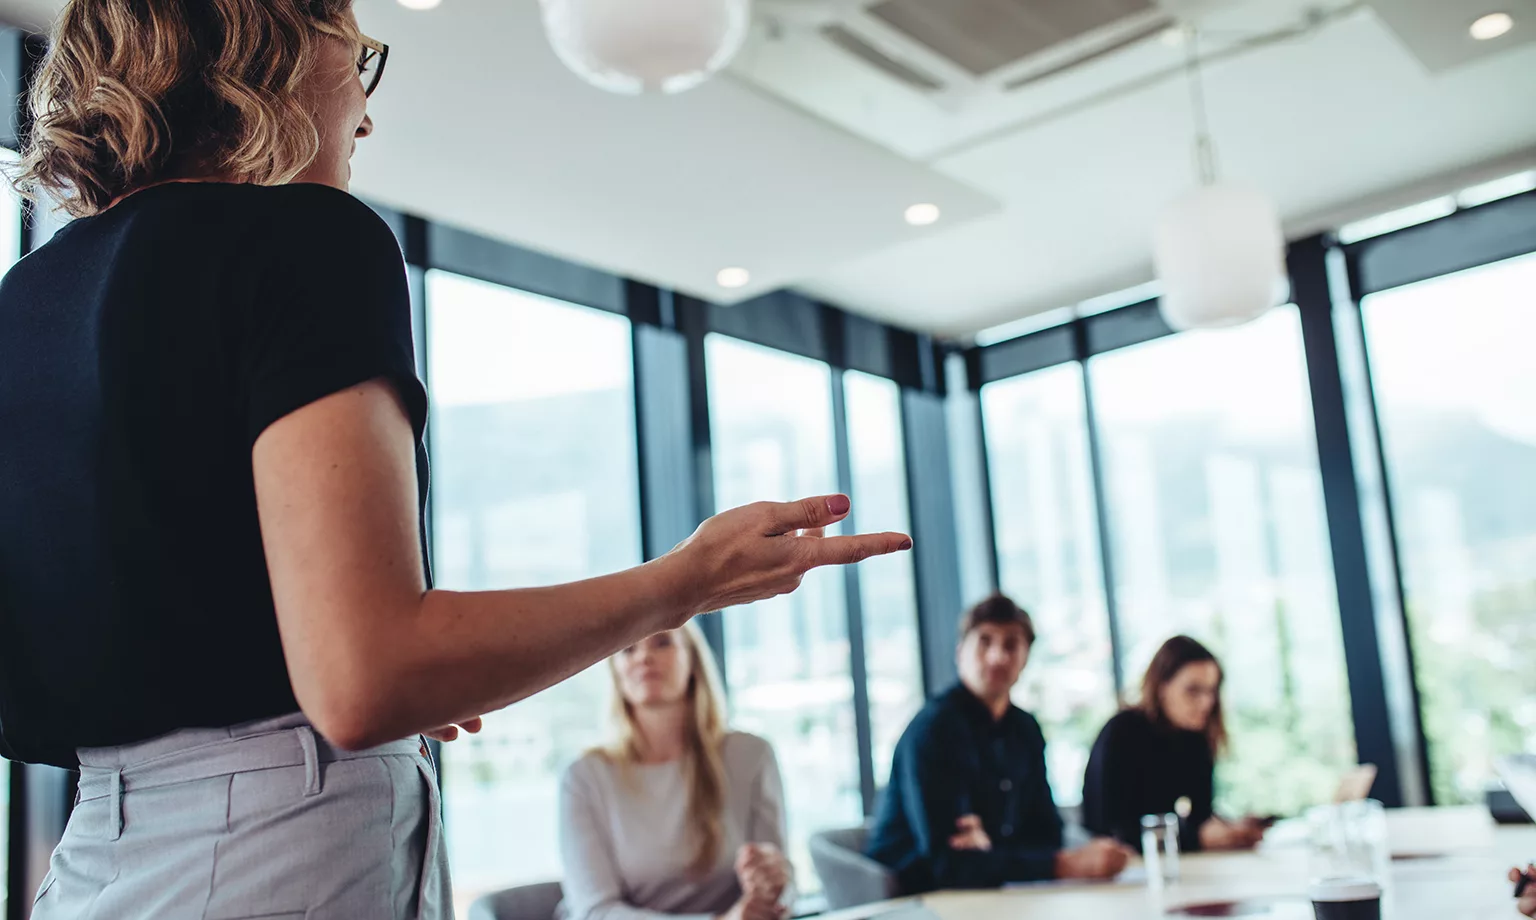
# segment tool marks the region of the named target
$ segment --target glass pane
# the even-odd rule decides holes
[[[824,828],[856,825],[862,818],[847,631],[845,587],[840,570],[822,569],[809,573],[798,592],[724,614],[725,664],[734,727],[769,738],[781,763],[786,791],[791,853],[803,891],[819,889],[806,847],[809,835]],[[837,491],[831,400],[831,371],[825,364],[713,334],[706,339],[711,430],[717,508],[724,509],[759,500],[785,501]]]
[[[1002,590],[1032,613],[1038,637],[1022,679],[1014,694],[1016,703],[1036,715],[1048,739],[1048,767],[1058,804],[1080,804],[1087,757],[1101,727],[1115,711],[1113,656],[1101,572],[1081,369],[1073,363],[987,385],[981,392]]]
[[[641,561],[630,326],[627,319],[436,271],[427,273],[427,337],[433,401],[431,427],[435,575],[440,588],[474,590],[561,583],[627,568]],[[550,690],[486,718],[484,732],[443,746],[445,819],[458,914],[465,915],[472,899],[492,889],[559,878],[556,789],[564,765],[606,738],[607,677],[601,664]]]
[[[20,255],[21,208],[18,200],[8,183],[4,183],[5,191],[0,193],[0,275],[4,274]],[[0,865],[8,865],[8,833],[9,825],[8,802],[11,764],[0,758]],[[0,870],[0,916],[7,916],[7,873]],[[15,153],[0,148],[0,164],[9,164],[15,161]]]
[[[1342,772],[1356,758],[1336,597],[1297,313],[1287,306],[1237,329],[1177,335],[1095,357],[1088,366],[1102,437],[1108,515],[1127,684],[1134,688],[1156,648],[1169,636],[1185,632],[1206,643],[1222,658],[1227,677],[1225,700],[1232,749],[1218,768],[1218,803],[1228,811],[1286,815],[1330,798]]]
[[[888,781],[895,746],[906,726],[924,703],[913,562],[910,553],[869,559],[858,567],[872,736],[873,763],[878,786]],[[856,526],[861,532],[911,532],[900,406],[900,389],[894,381],[849,370],[843,374]]]
[[[1383,442],[1436,801],[1441,804],[1481,801],[1498,756],[1536,749],[1536,547],[1536,366],[1529,345],[1536,337],[1536,256],[1528,256],[1365,297],[1362,307]]]

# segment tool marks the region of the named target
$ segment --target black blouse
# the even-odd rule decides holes
[[[1085,828],[1096,834],[1115,837],[1139,850],[1142,816],[1172,814],[1179,798],[1188,798],[1193,808],[1181,825],[1180,845],[1186,852],[1200,849],[1199,827],[1213,815],[1214,783],[1214,759],[1205,735],[1155,724],[1140,710],[1126,710],[1113,717],[1101,732],[1092,749],[1084,780],[1083,817]]]
[[[376,377],[392,380],[407,408],[417,439],[418,492],[425,500],[427,472],[421,438],[427,418],[426,395],[415,375],[408,288],[401,252],[387,225],[365,205],[343,192],[316,185],[275,187],[192,183],[150,187],[97,216],[76,220],[9,271],[0,287],[0,755],[72,768],[77,747],[128,744],[184,727],[220,726],[298,711],[280,643],[257,515],[251,455],[255,440],[271,423],[312,401]]]

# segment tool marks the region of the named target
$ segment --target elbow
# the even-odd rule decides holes
[[[318,733],[334,746],[346,751],[359,751],[378,746],[394,740],[398,737],[383,729],[379,721],[362,714],[322,710],[313,712],[305,708],[305,713]]]
[[[935,888],[939,890],[986,887],[978,883],[971,873],[965,871],[962,861],[957,859],[955,852],[945,851],[934,855],[931,860],[931,872]]]
[[[322,700],[300,701],[301,709],[319,734],[336,747],[349,751],[357,751],[381,745],[404,735],[403,732],[392,732],[387,726],[387,720],[359,694],[339,692],[326,695]]]
[[[336,747],[351,751],[375,747],[445,723],[431,724],[430,694],[414,692],[432,683],[431,670],[423,659],[430,654],[431,645],[416,627],[416,611],[372,606],[373,616],[363,616],[357,609],[317,608],[300,617],[290,612],[288,624],[283,622],[283,610],[278,611],[290,683],[300,709],[321,736]]]
[[[408,735],[410,730],[392,705],[386,688],[393,684],[379,670],[357,667],[339,667],[306,676],[292,675],[293,688],[301,710],[321,736],[333,745],[350,752],[378,746]]]

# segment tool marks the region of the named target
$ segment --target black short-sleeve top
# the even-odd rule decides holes
[[[315,400],[374,378],[390,380],[406,406],[416,439],[419,496],[426,498],[426,394],[415,373],[409,293],[401,251],[386,223],[345,192],[317,185],[266,186],[180,182],[148,188],[96,216],[76,220],[11,269],[0,284],[0,756],[73,767],[76,748],[133,743],[181,728],[228,725],[297,711],[281,647],[256,508],[251,449],[268,425]]]

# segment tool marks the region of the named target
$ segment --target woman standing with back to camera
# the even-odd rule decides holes
[[[668,556],[623,573],[556,587],[465,594],[430,589],[422,546],[426,395],[414,375],[407,289],[401,255],[385,224],[346,192],[352,148],[373,129],[365,110],[388,50],[359,32],[347,0],[69,0],[35,82],[33,127],[18,182],[26,193],[56,197],[77,218],[0,282],[0,718],[0,755],[81,770],[79,802],[37,897],[34,919],[439,918],[451,915],[433,768],[419,732],[450,740],[458,729],[690,616],[794,590],[806,570],[910,547],[900,534],[821,538],[817,529],[847,515],[841,495],[735,509],[710,520]]]

